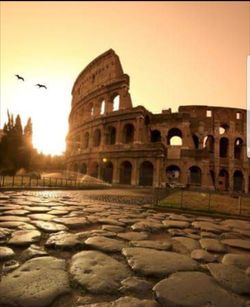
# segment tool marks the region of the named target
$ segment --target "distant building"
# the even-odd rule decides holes
[[[141,105],[133,107],[129,91],[129,76],[124,73],[119,58],[113,50],[109,50],[92,61],[80,74],[75,81],[72,91],[72,104],[69,119],[69,132],[67,138],[67,169],[100,178],[110,183],[137,186],[152,186],[156,187],[168,185],[181,186],[185,185],[227,191],[250,192],[250,160],[247,156],[246,143],[246,109],[192,105],[190,106],[180,106],[178,112],[173,113],[168,109],[159,114],[154,114]]]

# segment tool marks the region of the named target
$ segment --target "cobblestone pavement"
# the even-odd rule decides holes
[[[49,191],[31,192],[0,192],[0,306],[12,306],[35,307],[39,306],[66,307],[82,306],[105,307],[198,306],[250,306],[250,221],[227,219],[162,212],[157,212],[142,201],[128,202],[126,193],[116,202],[115,194],[111,197],[112,191]],[[120,203],[125,196],[126,204]],[[135,196],[131,190],[131,200]]]

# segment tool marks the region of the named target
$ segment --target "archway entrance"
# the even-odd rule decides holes
[[[201,185],[201,170],[200,168],[196,166],[193,166],[189,168],[190,174],[190,184],[195,185]]]
[[[219,175],[218,186],[219,190],[223,191],[227,191],[229,186],[229,175],[227,170],[223,169],[221,171],[220,169]]]
[[[166,168],[166,178],[168,183],[175,182],[179,182],[180,176],[180,168],[178,166],[174,165],[171,165]]]
[[[238,170],[234,172],[233,179],[233,190],[237,192],[243,192],[244,188],[244,179],[243,175],[241,171]]]
[[[139,185],[146,186],[152,186],[153,184],[153,165],[152,163],[148,161],[144,161],[140,166],[139,179]]]
[[[122,162],[122,163],[120,167],[120,184],[131,184],[132,170],[132,165],[129,161],[126,161]]]
[[[103,163],[102,170],[102,179],[107,182],[112,183],[113,177],[113,165],[111,161],[107,161],[109,162]]]

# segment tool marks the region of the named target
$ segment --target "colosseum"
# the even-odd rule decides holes
[[[250,160],[247,156],[246,137],[246,110],[237,108],[229,108],[198,105],[180,106],[177,112],[172,113],[170,109],[163,110],[161,114],[153,114],[141,105],[133,107],[129,90],[129,76],[124,73],[120,60],[114,51],[110,49],[93,60],[78,76],[73,86],[71,111],[69,117],[69,131],[67,137],[67,169],[100,178],[115,185],[147,186],[162,187],[167,185],[192,186],[223,191],[250,192]]]

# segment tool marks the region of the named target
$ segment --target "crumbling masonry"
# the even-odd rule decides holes
[[[67,169],[97,177],[114,184],[149,186],[159,187],[164,186],[168,183],[191,185],[227,191],[250,192],[250,161],[247,157],[246,148],[246,110],[235,108],[214,107],[206,106],[180,106],[177,113],[171,113],[171,110],[163,110],[161,114],[153,114],[142,106],[133,107],[129,91],[129,76],[124,73],[119,58],[113,50],[108,50],[90,63],[80,74],[75,81],[72,91],[72,106],[69,118],[69,132],[67,138]]]

